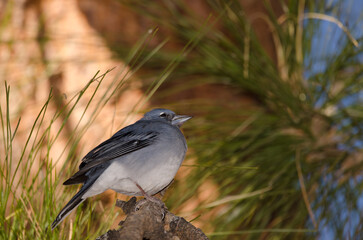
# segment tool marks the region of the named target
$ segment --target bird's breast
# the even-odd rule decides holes
[[[181,137],[175,134],[170,136],[166,135],[159,137],[153,144],[127,155],[114,160],[102,176],[109,176],[107,180],[109,187],[110,188],[120,193],[128,195],[141,195],[140,191],[137,187],[135,183],[136,182],[142,187],[144,191],[151,195],[155,194],[163,189],[172,181],[176,174],[184,159],[187,148],[184,136]]]

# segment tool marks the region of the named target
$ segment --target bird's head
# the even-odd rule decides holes
[[[158,108],[159,109],[154,109],[148,112],[144,115],[143,119],[148,120],[160,120],[165,121],[175,126],[180,127],[181,127],[182,124],[192,118],[191,116],[183,115],[177,115],[172,111],[171,110]]]

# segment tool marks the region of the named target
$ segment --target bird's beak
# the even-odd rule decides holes
[[[181,127],[183,123],[187,121],[192,118],[191,116],[183,115],[175,115],[172,120],[172,125],[174,125],[178,127]]]

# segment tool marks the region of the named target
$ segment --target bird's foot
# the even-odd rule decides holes
[[[144,197],[145,198],[141,200],[136,204],[135,209],[135,211],[137,211],[148,201],[157,204],[162,210],[162,219],[164,219],[167,208],[163,201],[155,197],[150,196],[149,194],[145,192],[143,188],[135,181],[130,178],[130,179],[137,187],[140,191],[141,193]]]
[[[143,205],[147,203],[147,201],[144,197],[144,199],[142,199],[136,202],[135,209],[135,211],[139,211]]]
[[[143,196],[146,198],[139,200],[136,204],[135,209],[136,211],[140,209],[141,207],[142,206],[148,202],[151,202],[156,204],[160,207],[164,209],[168,209],[167,208],[164,202],[158,198],[147,195]]]
[[[158,204],[160,207],[165,208],[166,208],[166,206],[164,202],[160,199],[159,198],[148,195],[144,195],[145,199],[148,201]]]
[[[147,198],[145,194],[145,198],[138,201],[135,206],[135,211],[139,211],[145,204],[149,202],[154,203],[161,209],[161,215],[162,213],[161,219],[163,220],[165,217],[166,211],[167,213],[167,208],[165,204],[162,200],[158,199],[158,198],[147,195]]]
[[[143,188],[136,182],[131,179],[131,182],[132,180],[140,191],[141,193],[145,198],[145,199],[149,201],[157,204],[161,207],[166,209],[166,207],[163,201],[155,197],[150,196],[149,194],[145,192]]]

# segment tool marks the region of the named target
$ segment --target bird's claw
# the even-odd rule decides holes
[[[165,204],[162,200],[158,199],[159,198],[152,197],[148,196],[150,197],[147,197],[138,201],[135,206],[135,211],[139,211],[142,207],[144,205],[148,202],[151,202],[156,204],[162,209],[161,218],[163,221],[166,215],[166,212],[167,208]]]
[[[136,203],[135,207],[135,211],[139,211],[144,204],[148,202],[147,201],[145,198],[140,200]]]

